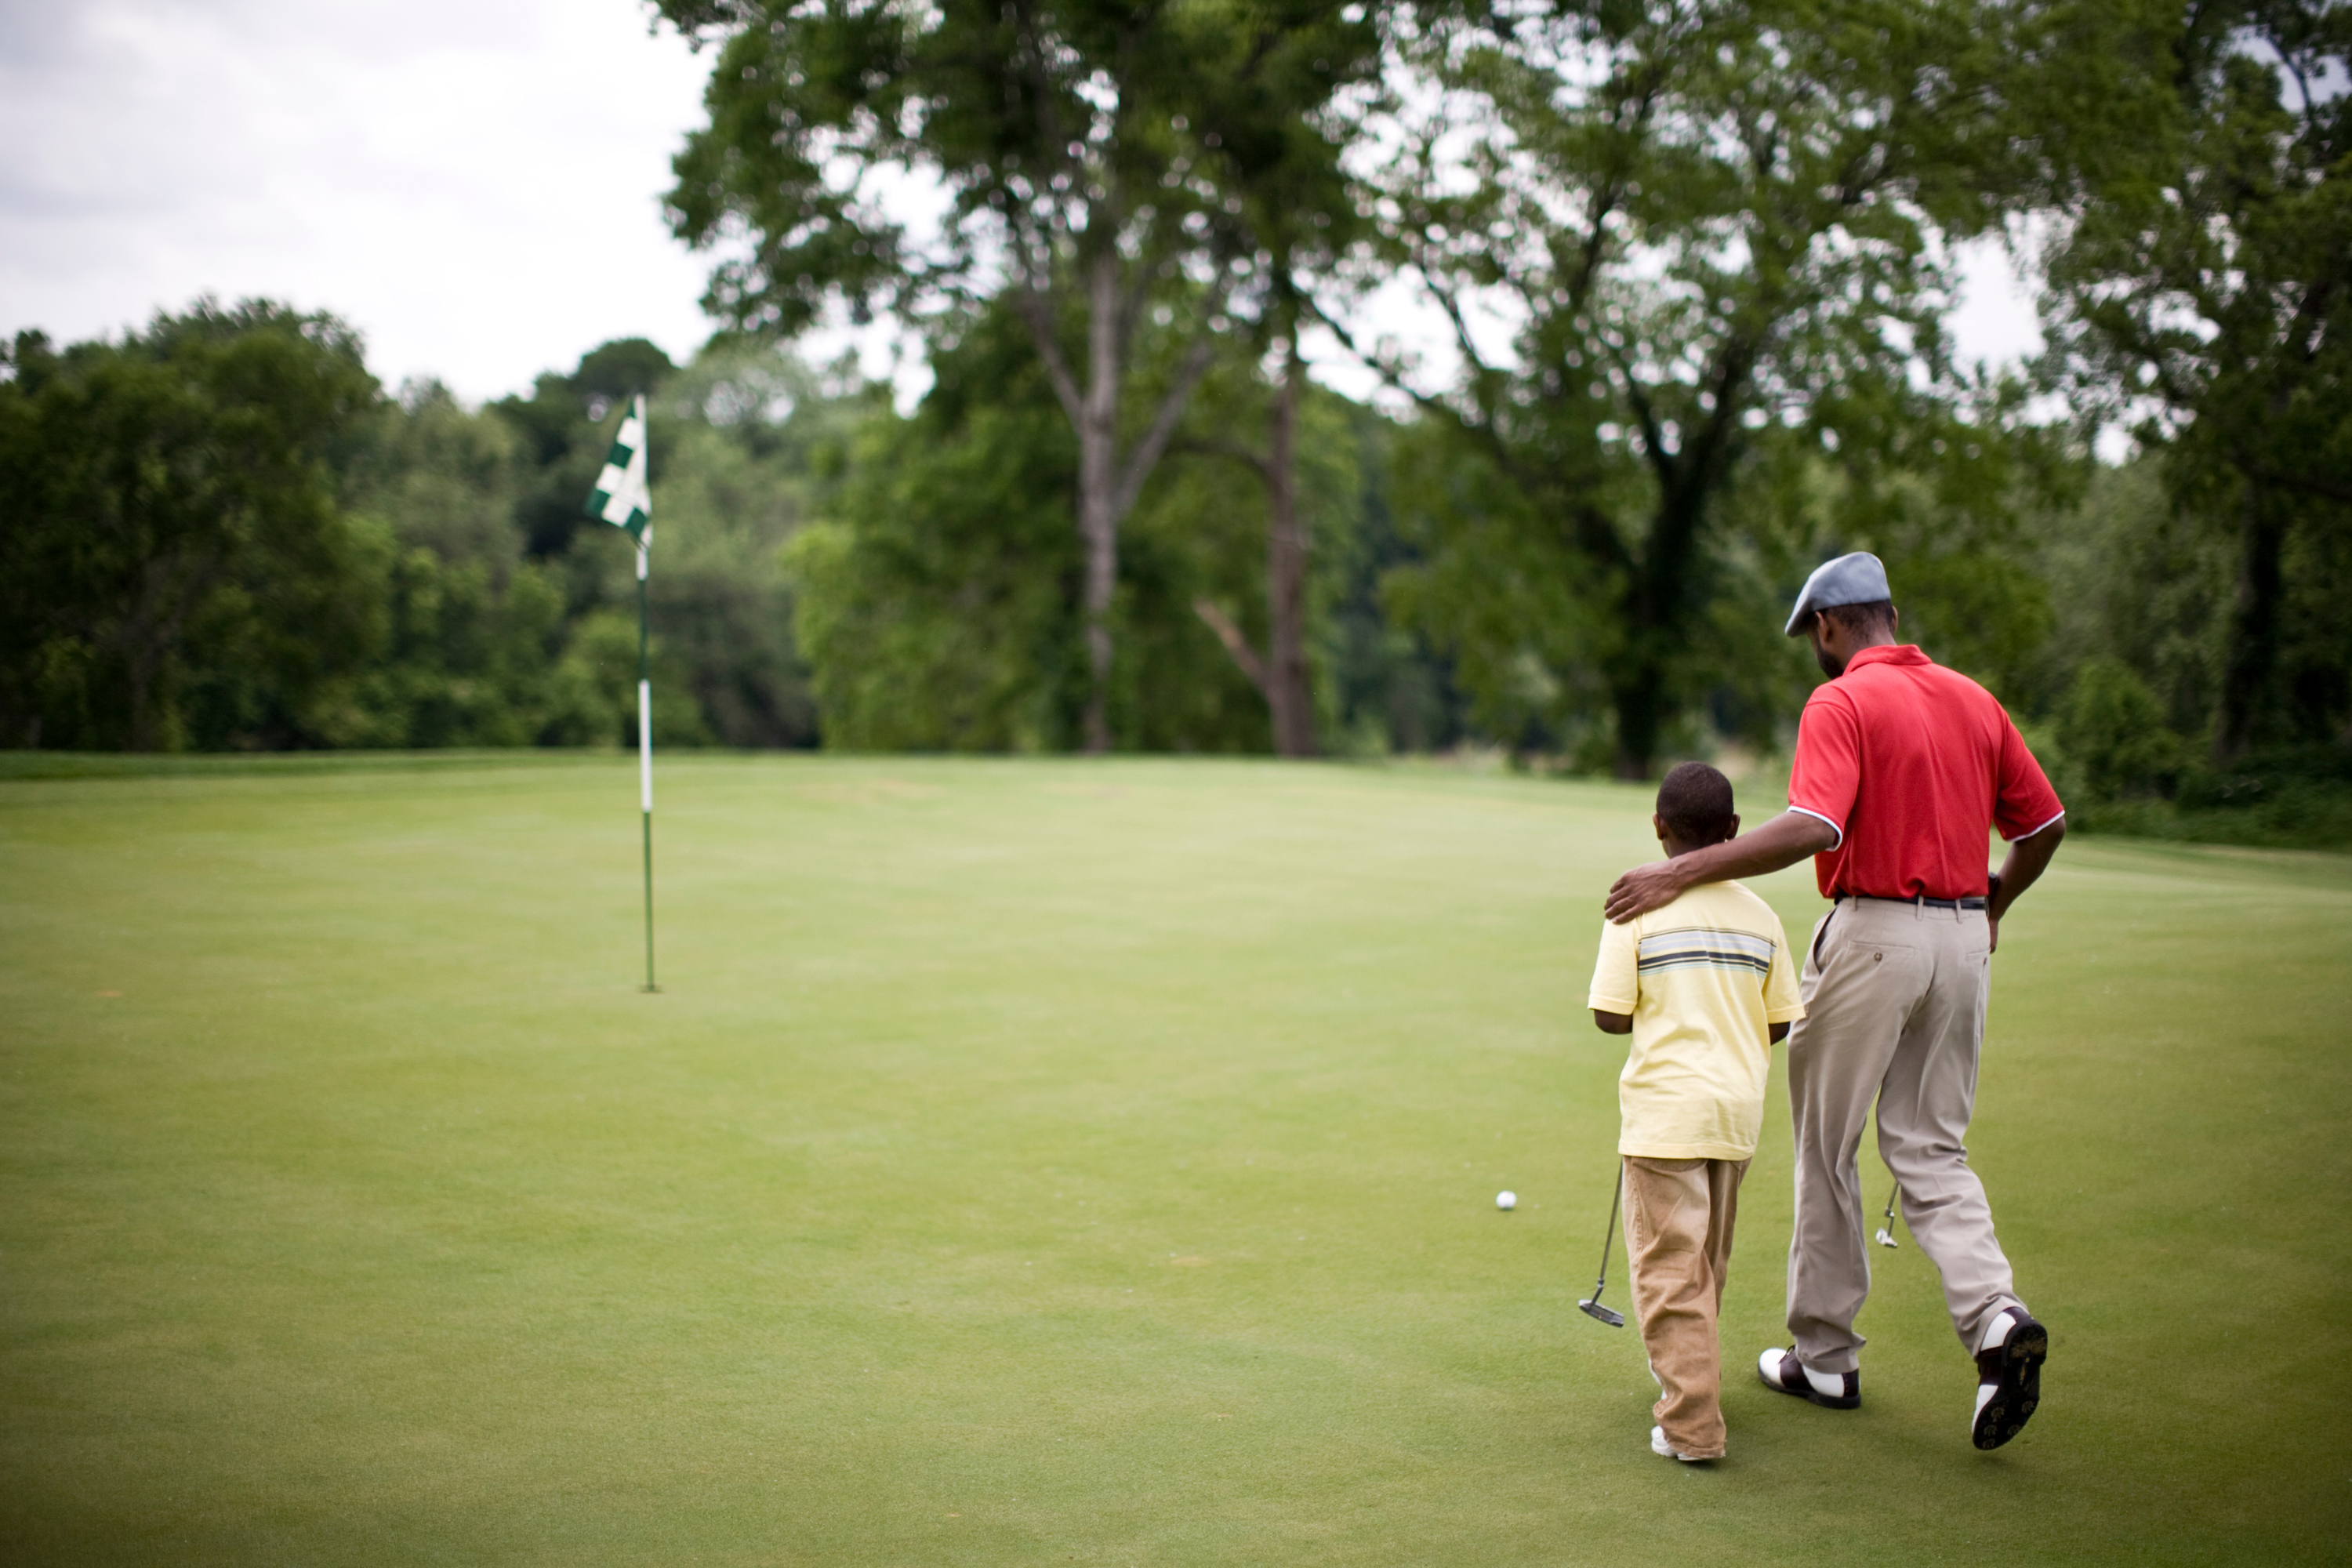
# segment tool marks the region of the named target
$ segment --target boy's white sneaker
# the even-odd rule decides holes
[[[1662,1426],[1654,1426],[1651,1435],[1650,1445],[1654,1453],[1663,1457],[1668,1457],[1685,1463],[1711,1463],[1706,1458],[1685,1455],[1673,1448],[1666,1438]]]
[[[1853,1409],[1860,1405],[1858,1371],[1837,1374],[1817,1372],[1802,1365],[1792,1348],[1766,1350],[1759,1357],[1759,1377],[1767,1386],[1827,1408]]]

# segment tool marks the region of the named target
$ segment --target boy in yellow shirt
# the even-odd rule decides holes
[[[1634,1307],[1654,1376],[1661,1386],[1650,1443],[1656,1453],[1691,1462],[1724,1455],[1717,1319],[1732,1242],[1738,1190],[1758,1142],[1770,1049],[1805,1013],[1785,934],[1772,909],[1735,881],[1696,885],[1664,907],[1604,929],[1588,1003],[1600,1029],[1633,1037],[1620,1085],[1625,1233]],[[1738,827],[1731,786],[1722,773],[1704,763],[1685,763],[1668,772],[1658,793],[1654,826],[1669,858],[1733,837]]]

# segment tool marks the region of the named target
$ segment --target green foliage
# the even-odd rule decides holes
[[[369,546],[337,510],[331,464],[348,454],[377,395],[354,335],[337,321],[257,300],[226,309],[205,300],[183,315],[158,314],[144,331],[55,352],[38,333],[20,334],[7,360],[14,377],[0,384],[0,489],[10,524],[0,535],[0,731],[14,743],[141,750],[283,742],[299,730],[299,713],[320,683],[366,656],[372,616],[361,584]]]
[[[716,48],[705,125],[677,160],[672,225],[716,256],[710,306],[737,330],[682,365],[643,339],[614,340],[484,410],[426,383],[382,397],[347,327],[267,304],[198,307],[112,344],[18,340],[0,378],[0,492],[24,524],[0,537],[0,743],[181,748],[612,744],[631,735],[636,584],[625,539],[579,514],[625,396],[650,397],[656,543],[649,596],[662,743],[939,749],[1263,751],[1277,690],[1285,751],[1378,752],[1480,740],[1629,773],[1724,741],[1779,745],[1816,673],[1779,628],[1796,583],[1826,554],[1867,547],[1888,562],[1906,638],[1983,680],[2031,727],[2084,824],[2331,821],[2352,725],[2352,309],[2346,6],[2319,0],[2016,5],[1999,0],[1698,0],[1528,7],[1080,4],[1057,9],[667,0],[667,19]],[[1992,233],[2032,201],[2049,209],[2051,386],[2075,398],[2076,426],[2036,426],[2021,387],[1962,373],[1945,339],[1958,237]],[[929,338],[936,384],[910,417],[841,366],[819,373],[765,342],[841,309],[892,311]],[[1310,385],[1297,395],[1295,459],[1276,461],[1298,328],[1318,313],[1418,404],[1402,425]],[[1349,331],[1345,296],[1400,278],[1449,315],[1465,368],[1447,387]],[[2111,469],[2083,457],[2084,425],[2133,421],[2145,456]],[[936,181],[948,209],[936,234],[891,198],[909,170]]]
[[[436,383],[382,398],[347,328],[258,301],[225,310],[207,302],[122,341],[54,350],[36,333],[18,339],[0,381],[0,489],[17,521],[0,542],[0,743],[91,749],[614,745],[634,740],[635,580],[625,540],[577,525],[581,500],[608,446],[614,406],[628,389],[654,384],[661,568],[652,580],[656,739],[664,744],[813,745],[818,719],[791,637],[793,605],[776,552],[834,482],[872,399],[758,345],[721,342],[682,370],[641,339],[601,345],[571,374],[541,376],[532,396],[469,411]]]
[[[2036,711],[2056,711],[2077,669],[2100,658],[2111,658],[2129,667],[2157,698],[2165,727],[2195,742],[2209,734],[2215,702],[2222,625],[2233,565],[2227,539],[2201,520],[2174,506],[2166,493],[2158,459],[2143,458],[2119,467],[2096,468],[2078,504],[2042,506],[2032,519],[2024,562],[2047,586],[2054,617],[2050,639],[2040,653],[2041,673],[2026,700]]]
[[[1270,416],[1279,393],[1255,354],[1223,355],[1204,378],[1162,472],[1130,526],[1134,547],[1147,552],[1169,596],[1164,612],[1141,616],[1141,625],[1166,627],[1159,642],[1138,656],[1179,673],[1152,679],[1151,688],[1195,710],[1180,727],[1159,727],[1144,713],[1138,734],[1167,733],[1178,750],[1260,749],[1247,714],[1268,698],[1229,655],[1200,661],[1222,643],[1192,605],[1204,598],[1235,628],[1265,668],[1273,663]],[[1293,409],[1292,519],[1307,554],[1303,640],[1314,677],[1312,717],[1321,752],[1390,752],[1397,730],[1424,738],[1434,723],[1409,693],[1388,690],[1424,658],[1411,637],[1389,626],[1377,601],[1379,574],[1396,558],[1392,528],[1379,540],[1368,533],[1387,457],[1388,423],[1362,407],[1307,381]],[[1352,633],[1340,625],[1343,600],[1360,621]],[[1209,742],[1235,719],[1234,738]]]
[[[2055,627],[2039,657],[2033,702],[2052,721],[2031,738],[2069,805],[2072,824],[2093,831],[2280,847],[2339,846],[2352,842],[2352,750],[2340,740],[2255,750],[2217,764],[2212,747],[2239,556],[2231,527],[2176,501],[2160,453],[2096,473],[2079,506],[2053,508],[2035,520],[2025,563],[2050,585]],[[2351,589],[2337,564],[2321,560],[2298,572],[2287,602],[2312,605],[2286,626],[2281,646],[2294,664],[2341,679],[2344,666],[2326,639],[2326,616],[2341,610],[2328,599]]]
[[[1409,51],[1450,93],[1403,99],[1386,137],[1394,153],[1366,194],[1386,248],[1454,320],[1467,370],[1458,391],[1419,395],[1424,410],[1457,428],[1490,469],[1468,511],[1460,455],[1438,463],[1454,477],[1422,488],[1433,566],[1407,597],[1433,638],[1453,652],[1486,721],[1584,733],[1628,773],[1643,773],[1731,660],[1716,605],[1787,544],[1758,531],[1770,510],[1738,501],[1759,466],[1802,468],[1808,451],[1838,475],[1833,508],[1914,542],[1927,596],[1950,598],[1954,627],[1979,625],[1984,559],[1954,563],[1906,490],[1948,464],[1923,461],[1912,447],[1990,448],[2007,437],[1967,420],[2015,419],[2015,401],[1962,384],[1951,368],[1940,322],[1955,284],[1948,243],[1993,224],[2011,196],[2011,110],[2001,89],[2017,38],[2010,8],[1854,0],[1832,5],[1688,2],[1651,7],[1587,6],[1443,16],[1411,37]],[[1510,354],[1486,353],[1472,322],[1482,310],[1517,324]],[[1979,488],[1935,497],[1944,512],[1987,497]],[[1812,533],[1849,548],[1860,529]],[[1502,604],[1479,603],[1488,582],[1504,584]],[[1497,486],[1523,492],[1517,505],[1495,505]],[[1389,357],[1391,379],[1411,386],[1410,368]]]
[[[1134,701],[1133,679],[1113,676],[1121,611],[1120,536],[1200,377],[1243,320],[1295,342],[1298,271],[1332,262],[1349,230],[1339,138],[1323,112],[1338,89],[1378,78],[1379,29],[1352,0],[1298,0],[1272,9],[1216,0],[1185,5],[1082,0],[1044,9],[955,0],[932,5],[804,5],[754,0],[664,0],[663,14],[698,41],[722,40],[705,101],[710,119],[677,159],[670,217],[680,237],[718,251],[706,308],[740,330],[789,334],[841,304],[860,322],[878,305],[946,337],[992,308],[1020,321],[1079,447],[1071,513],[1086,553],[1079,583],[1089,681],[1081,726],[1088,751],[1111,745],[1113,701]],[[1294,592],[1278,619],[1282,677],[1272,686],[1291,747],[1310,742]],[[889,198],[911,173],[946,198],[927,232],[911,229]],[[1173,363],[1145,367],[1137,342],[1148,317],[1182,346]]]
[[[2049,587],[2033,563],[2029,526],[2035,510],[2061,507],[2081,489],[2080,469],[2052,434],[2021,420],[2019,387],[1976,384],[1958,387],[1950,405],[1900,394],[1863,407],[1843,398],[1830,412],[1845,432],[1832,458],[1801,439],[1760,442],[1754,468],[1733,489],[1734,517],[1746,517],[1775,584],[1770,600],[1784,607],[1771,626],[1777,636],[1801,577],[1819,561],[1853,549],[1870,550],[1885,562],[1901,618],[1900,635],[1940,661],[1973,676],[2011,705],[2030,704],[2040,696],[2043,653],[2054,619]],[[1798,644],[1788,650],[1810,688],[1813,663]]]
[[[1486,451],[1442,420],[1410,425],[1397,435],[1395,461],[1399,526],[1419,558],[1391,568],[1381,584],[1381,605],[1401,625],[1417,628],[1444,652],[1469,701],[1468,719],[1480,731],[1520,746],[1575,747],[1574,719],[1603,710],[1606,697],[1594,673],[1606,619],[1591,611],[1591,600],[1606,588],[1593,581],[1522,488],[1510,482]]]
[[[1398,461],[1405,431],[1369,408],[1349,409],[1349,434],[1359,458],[1354,501],[1344,520],[1352,524],[1339,540],[1319,538],[1316,560],[1329,611],[1319,663],[1335,722],[1328,750],[1349,755],[1423,754],[1459,744],[1469,731],[1468,700],[1456,685],[1453,665],[1432,649],[1411,619],[1391,614],[1390,603],[1419,560],[1415,543],[1403,533],[1399,518]]]
[[[2091,98],[2072,81],[2052,87],[2077,136],[2053,150],[2045,183],[2067,216],[2047,254],[2051,304],[2049,374],[2092,421],[2131,423],[2147,449],[2160,451],[2172,500],[2231,541],[2234,583],[2220,640],[2212,741],[2224,760],[2254,746],[2342,737],[2352,715],[2352,617],[2340,595],[2300,595],[2311,569],[2336,579],[2352,542],[2352,99],[2342,87],[2352,62],[2352,8],[2336,0],[2238,0],[2216,5],[2144,1],[2083,11],[2101,31],[2082,53],[2130,62]]]
[[[524,439],[526,455],[517,510],[530,554],[541,559],[569,558],[583,563],[597,560],[603,552],[571,552],[576,536],[599,527],[583,515],[583,503],[610,447],[615,407],[632,395],[656,393],[677,370],[661,349],[639,338],[611,341],[587,352],[571,374],[551,372],[537,376],[530,397],[509,396],[491,405]],[[657,438],[648,451],[656,481],[667,458],[664,444]]]
[[[705,102],[709,118],[676,160],[671,219],[681,238],[719,249],[706,305],[715,316],[748,330],[796,332],[838,300],[861,321],[878,307],[912,318],[975,305],[1004,283],[1042,296],[1072,256],[1128,258],[1139,293],[1185,257],[1215,256],[1218,267],[1257,249],[1234,191],[1246,182],[1265,223],[1300,237],[1344,233],[1345,189],[1335,174],[1338,149],[1307,115],[1341,86],[1377,73],[1378,30],[1360,6],[1318,2],[1269,10],[1236,4],[1146,5],[1086,0],[1042,11],[959,0],[934,5],[800,5],[757,0],[661,0],[660,12],[685,33],[719,47]],[[936,180],[950,200],[935,238],[915,236],[887,203],[891,172],[913,170]]]
[[[797,638],[813,671],[828,745],[856,749],[1026,751],[1068,744],[1067,687],[1076,655],[1072,589],[1077,547],[1065,505],[1071,468],[1066,431],[1055,410],[1033,405],[1025,409],[984,408],[948,429],[923,419],[878,418],[858,443],[855,476],[836,502],[837,516],[798,535],[784,558],[798,599]]]
[[[887,388],[862,386],[845,364],[820,375],[786,353],[758,342],[721,339],[664,386],[653,404],[657,480],[656,567],[650,584],[650,624],[677,671],[670,690],[683,690],[709,739],[732,746],[801,747],[817,743],[820,717],[805,668],[793,641],[794,603],[780,552],[828,502],[867,423],[887,411]],[[627,551],[598,552],[625,569]],[[629,589],[607,579],[607,602]]]
[[[330,687],[310,719],[320,742],[332,746],[409,749],[615,743],[629,726],[635,671],[635,623],[609,612],[567,626],[560,586],[547,571],[527,564],[511,565],[500,582],[483,560],[449,561],[420,547],[394,561],[383,584],[387,624],[376,661]]]
[[[1016,322],[999,313],[977,319],[936,362],[938,382],[911,419],[877,410],[864,427],[824,522],[797,535],[785,555],[796,596],[796,635],[812,669],[829,746],[1030,752],[1076,743],[1087,677],[1078,584],[1084,557],[1067,510],[1076,478],[1076,447]],[[1109,710],[1118,745],[1158,752],[1258,752],[1270,745],[1264,702],[1193,607],[1205,598],[1261,646],[1265,636],[1265,496],[1241,439],[1262,420],[1267,391],[1238,355],[1215,370],[1187,431],[1140,500],[1125,531],[1116,626],[1131,656],[1120,662]],[[1352,727],[1370,718],[1387,749],[1387,718],[1347,709],[1333,606],[1361,580],[1356,547],[1382,432],[1379,422],[1319,389],[1302,400],[1298,511],[1313,536],[1318,574],[1309,595],[1309,626],[1327,671],[1322,720],[1338,750]]]
[[[2162,705],[2139,675],[2121,660],[2104,656],[2087,661],[2076,673],[2061,711],[2059,739],[2094,799],[2105,800],[2152,794],[2176,778],[2182,761],[2180,741],[2166,725]]]

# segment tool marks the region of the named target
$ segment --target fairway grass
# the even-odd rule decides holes
[[[2003,931],[1972,1146],[2025,1295],[2053,1332],[2042,1414],[1998,1454],[1968,1447],[1972,1376],[1917,1247],[1875,1253],[1861,1411],[1828,1413],[1761,1389],[1753,1357],[1777,1342],[1790,1197],[1785,1091],[1778,1066],[1724,1311],[1728,1459],[1696,1469],[1654,1458],[1639,1339],[1580,1317],[1608,1209],[1622,1045],[1581,1011],[1607,881],[1653,853],[1644,792],[1399,767],[817,758],[688,760],[664,765],[657,828],[662,994],[640,994],[635,776],[628,763],[0,782],[0,1560],[10,1563],[1903,1564],[2340,1563],[2352,1553],[2352,859],[2074,840]],[[1757,883],[1801,942],[1822,908],[1801,869]]]

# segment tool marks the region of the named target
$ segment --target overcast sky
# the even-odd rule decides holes
[[[697,114],[704,67],[673,33],[649,37],[645,10],[628,0],[0,0],[0,329],[38,326],[63,341],[119,330],[211,290],[226,299],[262,294],[345,316],[366,334],[372,365],[387,382],[435,374],[472,399],[516,389],[604,339],[639,333],[676,354],[690,353],[709,331],[698,308],[703,264],[668,236],[658,208],[670,159]]]
[[[649,34],[646,9],[634,0],[0,0],[0,331],[38,326],[61,342],[115,332],[209,291],[227,300],[259,294],[342,315],[366,335],[372,368],[388,384],[436,375],[472,401],[525,388],[540,370],[568,367],[596,342],[640,334],[683,358],[709,332],[698,307],[706,265],[670,237],[659,212],[670,160],[697,120],[708,55],[697,58],[673,33]],[[1964,354],[2009,358],[2034,342],[2030,306],[1997,260],[1979,265],[1955,327]],[[1328,366],[1325,378],[1360,394],[1361,380]],[[1404,316],[1381,325],[1419,338]]]

